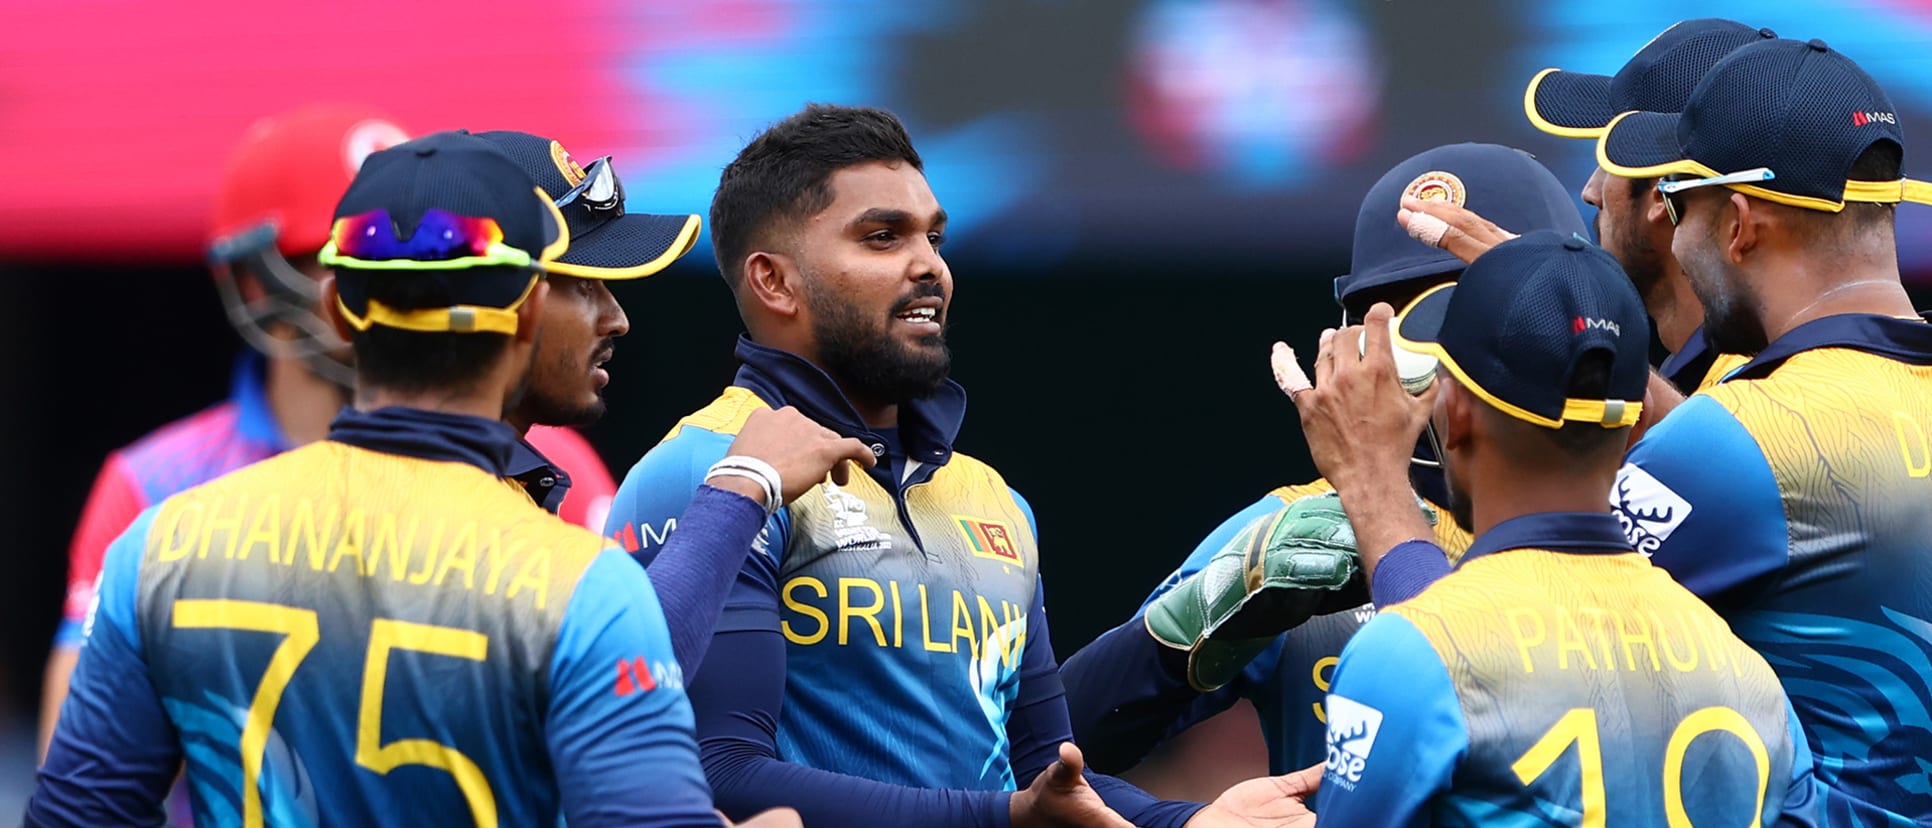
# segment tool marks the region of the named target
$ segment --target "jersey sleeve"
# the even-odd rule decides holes
[[[614,549],[606,551],[586,570],[565,611],[550,665],[551,700],[546,719],[548,748],[559,784],[565,817],[571,826],[717,826],[696,746],[692,711],[684,692],[682,672],[672,653],[663,615],[646,573]]]
[[[1455,769],[1468,747],[1468,738],[1460,704],[1446,669],[1422,632],[1398,615],[1384,613],[1367,623],[1343,650],[1326,703],[1328,722],[1328,758],[1320,792],[1322,826],[1423,826],[1431,824],[1431,802],[1449,788]]]
[[[1694,395],[1655,426],[1632,449],[1612,491],[1611,502],[1630,542],[1687,588],[1720,610],[1748,598],[1755,581],[1784,567],[1789,555],[1789,534],[1780,489],[1760,446],[1734,415],[1709,395]]]
[[[558,516],[573,524],[595,531],[603,531],[617,487],[612,475],[595,449],[582,434],[570,428],[537,426],[529,430],[526,440],[548,459],[567,474],[571,483],[558,510]]]
[[[628,472],[614,499],[605,532],[641,562],[657,571],[659,557],[669,548],[710,466],[725,455],[733,437],[687,426],[649,452]],[[777,569],[789,526],[789,511],[780,508],[755,535],[724,598],[715,632],[778,629]],[[713,489],[720,495],[738,496]]]
[[[136,518],[146,506],[145,497],[123,458],[116,452],[103,465],[90,492],[69,549],[67,588],[62,620],[57,630],[55,642],[56,647],[80,647],[82,623],[94,596],[95,586],[107,548]]]
[[[27,825],[99,825],[160,826],[166,821],[162,803],[182,761],[179,739],[148,673],[139,630],[137,584],[153,510],[142,513],[106,551],[95,606],[84,625],[84,642],[58,722],[27,813]]]
[[[1260,686],[1280,647],[1280,641],[1245,669],[1241,678],[1210,694],[1196,693],[1185,680],[1185,654],[1160,645],[1147,632],[1141,617],[1149,603],[1201,569],[1250,523],[1270,516],[1283,502],[1271,494],[1235,514],[1216,527],[1153,592],[1130,620],[1108,631],[1069,658],[1061,668],[1073,730],[1089,764],[1096,770],[1111,773],[1130,769],[1167,738],[1230,707],[1245,687]]]

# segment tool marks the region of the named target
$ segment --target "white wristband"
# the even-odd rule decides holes
[[[782,479],[775,468],[761,459],[742,455],[732,455],[722,459],[710,467],[706,474],[707,480],[714,476],[734,476],[751,480],[758,484],[765,495],[763,506],[768,514],[774,513],[784,505]]]

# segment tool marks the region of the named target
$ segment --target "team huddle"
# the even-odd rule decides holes
[[[228,400],[111,455],[71,550],[68,611],[49,663],[43,763],[24,824],[753,826],[1924,825],[1932,810],[1932,325],[1913,310],[1898,273],[1893,206],[1932,202],[1932,186],[1905,177],[1896,109],[1871,77],[1834,48],[1722,19],[1672,25],[1611,76],[1548,69],[1529,80],[1523,109],[1542,132],[1596,142],[1594,241],[1566,186],[1526,152],[1481,142],[1428,148],[1388,170],[1361,201],[1349,272],[1334,284],[1344,318],[1306,362],[1278,343],[1270,361],[1323,478],[1274,490],[1215,529],[1133,615],[1060,664],[1051,650],[1034,510],[992,467],[955,449],[967,402],[944,342],[955,281],[941,252],[948,217],[902,124],[882,109],[814,104],[759,133],[723,171],[708,214],[715,259],[744,323],[731,384],[676,424],[617,484],[571,427],[601,418],[607,363],[629,322],[605,283],[654,275],[693,248],[700,216],[632,213],[610,158],[580,164],[557,141],[524,132],[407,134],[370,113],[322,107],[268,120],[249,135],[222,185],[210,255],[229,316],[250,344]],[[1241,698],[1255,706],[1276,774],[1235,785],[1211,803],[1165,801],[1112,776]],[[1653,331],[1671,357],[1649,365]]]

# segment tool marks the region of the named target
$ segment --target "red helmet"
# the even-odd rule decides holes
[[[345,362],[344,346],[319,312],[320,292],[317,282],[287,260],[317,253],[327,241],[336,204],[368,154],[409,140],[404,130],[380,114],[361,106],[321,103],[262,119],[252,125],[231,157],[217,192],[208,254],[229,319],[247,343],[268,356],[304,359],[313,372],[348,387],[354,374]],[[245,288],[236,278],[243,273],[253,277],[260,290]]]
[[[328,239],[334,208],[364,159],[371,153],[409,140],[403,129],[379,113],[363,107],[339,104],[318,104],[258,120],[249,129],[227,165],[216,196],[210,246],[216,254],[264,224],[273,224],[275,247],[285,256],[314,254]]]

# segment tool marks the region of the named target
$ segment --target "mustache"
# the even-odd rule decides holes
[[[927,283],[919,286],[896,302],[891,309],[889,315],[896,316],[908,310],[911,304],[922,299],[937,298],[943,302],[947,299],[944,289],[937,284]]]
[[[599,363],[608,361],[614,357],[615,345],[614,338],[606,338],[600,342],[599,346],[593,353],[591,360],[592,365]]]

